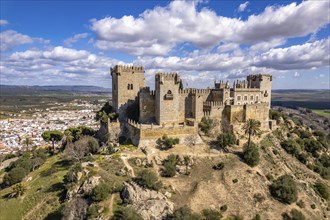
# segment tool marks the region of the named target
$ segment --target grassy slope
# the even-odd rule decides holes
[[[45,164],[35,171],[31,173],[27,178],[32,177],[32,181],[23,181],[23,184],[28,187],[26,193],[22,197],[9,199],[5,197],[12,191],[11,187],[0,191],[0,219],[4,220],[11,219],[32,219],[44,219],[50,213],[56,212],[56,210],[60,207],[60,203],[59,199],[63,191],[60,184],[63,180],[63,176],[67,173],[67,165],[61,163],[58,156],[54,156],[47,160]]]

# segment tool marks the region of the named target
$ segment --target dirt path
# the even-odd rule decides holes
[[[124,164],[128,170],[131,174],[132,177],[136,177],[134,170],[128,162],[127,160],[129,159],[130,155],[126,154],[121,154],[120,158],[121,158]]]

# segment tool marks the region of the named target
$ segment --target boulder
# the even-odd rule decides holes
[[[162,159],[158,156],[154,156],[155,163],[158,165],[162,165]]]
[[[292,129],[296,126],[294,122],[290,119],[289,118],[286,122],[289,129]]]
[[[151,220],[155,220],[162,219],[168,215],[173,213],[174,208],[174,204],[170,201],[169,201],[165,195],[159,192],[147,189],[142,188],[133,182],[131,183],[125,183],[125,187],[121,193],[121,197],[124,202],[129,204],[133,208],[144,218],[142,219]]]
[[[93,176],[91,177],[83,183],[81,187],[79,188],[78,193],[82,194],[82,193],[86,194],[90,193],[92,189],[100,183],[100,178],[102,177],[98,176]]]

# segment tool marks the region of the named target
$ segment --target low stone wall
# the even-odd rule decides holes
[[[135,123],[128,122],[127,125],[130,135],[130,137],[134,145],[138,146],[149,145],[156,145],[157,140],[163,137],[163,135],[167,135],[169,137],[178,138],[180,139],[180,143],[184,143],[188,141],[188,140],[193,141],[196,143],[199,142],[198,130],[197,126],[178,125],[170,126],[166,126],[146,125]]]

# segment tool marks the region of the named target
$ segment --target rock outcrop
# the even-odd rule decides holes
[[[168,200],[166,196],[159,192],[142,188],[133,182],[131,183],[125,183],[125,187],[121,193],[121,197],[124,202],[129,204],[133,208],[144,218],[142,219],[150,220],[154,220],[161,219],[169,214],[173,213],[174,208],[174,204]]]

